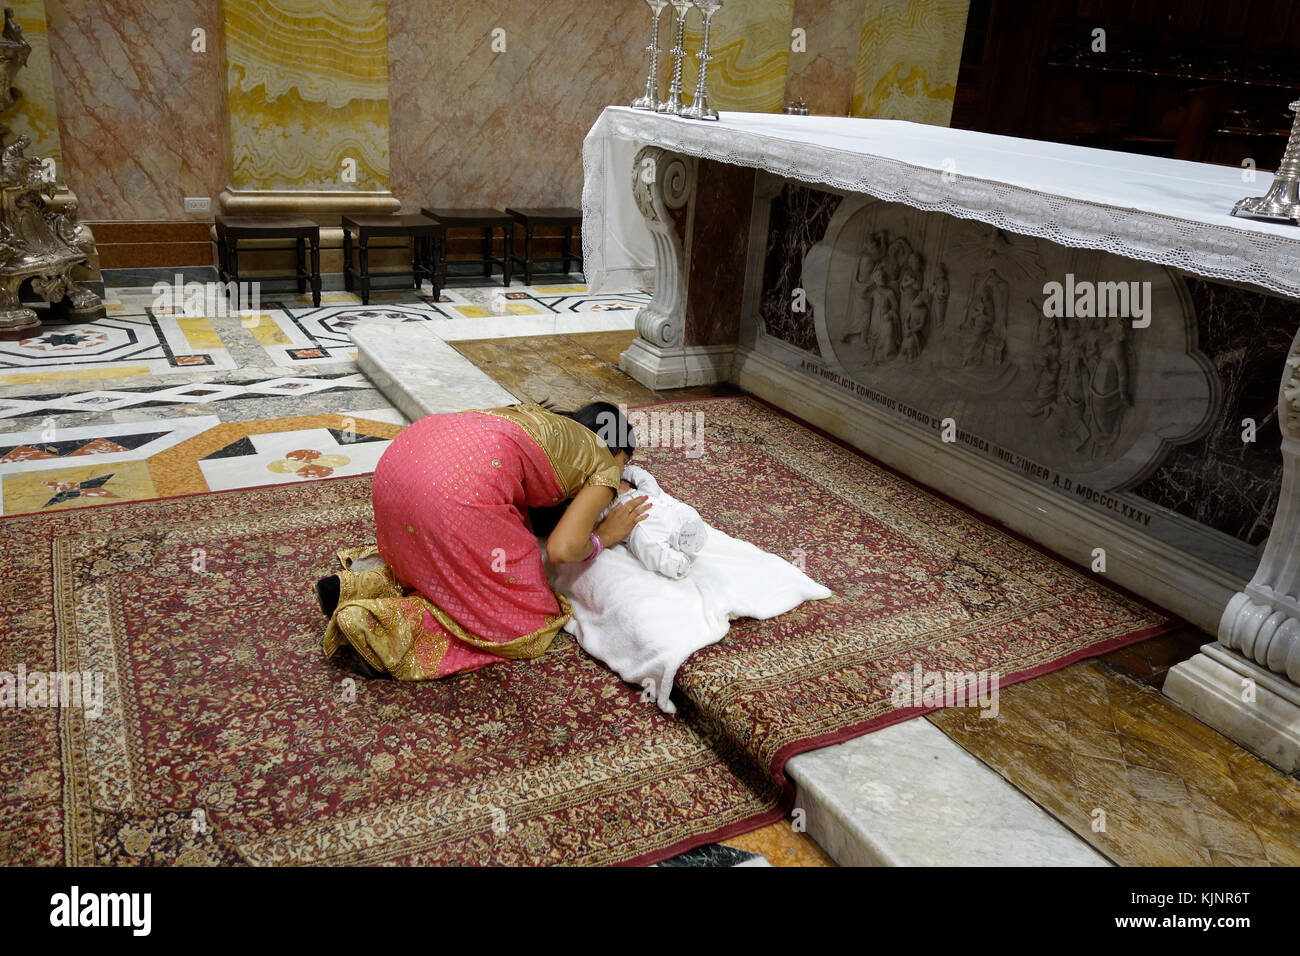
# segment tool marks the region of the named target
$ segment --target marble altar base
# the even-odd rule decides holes
[[[1172,668],[1166,678],[1162,692],[1195,717],[1288,774],[1300,773],[1300,687],[1217,643],[1204,645],[1196,656]]]

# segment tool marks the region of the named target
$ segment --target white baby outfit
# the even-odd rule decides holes
[[[648,516],[638,523],[624,543],[635,558],[646,568],[674,580],[683,578],[689,571],[697,555],[704,546],[707,538],[707,526],[695,509],[664,492],[648,472],[636,465],[626,465],[621,476],[634,487],[621,495],[599,516],[598,523],[618,504],[647,495],[653,505],[644,513]]]

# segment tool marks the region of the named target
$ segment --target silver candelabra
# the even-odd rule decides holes
[[[676,37],[674,47],[670,52],[673,56],[673,72],[667,98],[658,107],[659,113],[680,114],[683,108],[681,96],[683,67],[686,18],[692,6],[691,0],[670,0],[676,14]]]
[[[1232,215],[1279,221],[1300,223],[1300,99],[1288,105],[1290,109],[1296,113],[1290,137],[1282,160],[1275,174],[1273,184],[1265,196],[1241,199],[1233,208]]]
[[[644,0],[651,10],[653,19],[650,45],[646,48],[650,56],[649,72],[644,95],[634,100],[631,105],[633,108],[652,111],[657,110],[660,104],[658,97],[659,87],[659,61],[661,50],[659,43],[660,20],[663,9],[668,5],[668,0]]]
[[[701,47],[697,55],[698,65],[698,78],[692,105],[681,110],[679,115],[690,119],[715,121],[719,119],[719,113],[708,105],[707,83],[708,63],[712,58],[710,54],[710,30],[712,17],[724,4],[724,0],[695,0],[694,5],[700,12],[703,19],[703,27]]]

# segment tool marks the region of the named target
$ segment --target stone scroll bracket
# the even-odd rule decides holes
[[[631,183],[637,207],[646,221],[655,252],[654,297],[636,318],[637,338],[620,359],[620,367],[638,382],[658,390],[728,381],[738,340],[747,273],[755,179],[754,170],[680,155],[657,147],[645,147],[634,158]]]
[[[679,347],[683,343],[686,297],[684,242],[679,230],[679,217],[675,213],[686,208],[695,192],[697,161],[654,147],[646,147],[638,153],[634,162],[632,187],[638,210],[646,220],[654,242],[655,254],[655,291],[651,303],[640,311],[635,321],[639,338],[659,348]]]
[[[1217,644],[1206,645],[1195,657],[1172,668],[1166,680],[1163,692],[1194,715],[1289,774],[1300,770],[1300,331],[1289,350],[1279,392],[1278,410],[1282,434],[1283,475],[1278,506],[1260,563],[1249,584],[1229,600],[1219,624]]]

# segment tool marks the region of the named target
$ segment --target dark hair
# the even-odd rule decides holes
[[[612,455],[622,450],[631,460],[636,444],[634,431],[618,407],[608,402],[592,402],[575,411],[550,410],[557,414],[577,422],[596,434],[606,445]],[[540,536],[549,536],[571,502],[570,499],[556,505],[530,508],[529,515],[533,533]]]
[[[588,404],[574,412],[556,411],[554,413],[577,422],[596,434],[606,445],[612,455],[622,451],[631,459],[636,445],[636,438],[633,430],[619,407],[609,402],[597,401]]]

